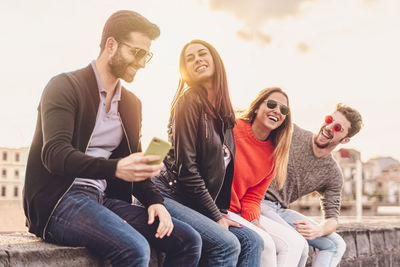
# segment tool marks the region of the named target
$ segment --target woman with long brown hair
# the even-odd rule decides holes
[[[255,232],[225,217],[221,210],[229,208],[234,162],[235,149],[232,130],[235,123],[235,118],[229,95],[226,73],[223,63],[216,49],[207,42],[200,40],[193,40],[185,45],[180,55],[180,69],[181,79],[178,89],[171,106],[171,115],[169,127],[169,137],[173,146],[164,161],[166,168],[159,176],[152,179],[165,197],[164,204],[173,217],[187,223],[200,233],[203,243],[201,264],[209,266],[259,266],[263,240]]]

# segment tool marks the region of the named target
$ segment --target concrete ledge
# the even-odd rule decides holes
[[[40,239],[29,234],[8,234],[4,235],[1,235],[0,252],[0,266],[62,266],[106,266],[106,263],[102,260],[94,256],[84,248],[80,247],[76,248],[66,247],[45,243]]]
[[[339,267],[395,267],[400,266],[400,220],[396,221],[382,222],[345,223],[339,226],[337,233],[342,236],[346,243],[347,247]],[[315,253],[314,249],[310,249],[310,255],[307,266],[310,266]]]
[[[43,242],[42,239],[36,237],[28,233],[17,233],[13,234],[0,234],[0,267],[24,267],[67,266],[71,267],[75,266],[80,267],[86,266],[101,267],[107,267],[111,266],[109,262],[95,256],[89,252],[86,248],[80,247],[68,247],[55,245]],[[152,267],[159,267],[159,262],[163,262],[164,257],[162,253],[158,253],[153,249],[152,251],[150,265]]]
[[[393,222],[351,223],[342,224],[337,231],[343,238],[348,246],[342,260],[340,267],[391,267],[400,266],[400,220]],[[108,262],[93,255],[84,248],[79,247],[75,248],[59,246],[46,243],[40,239],[30,234],[13,233],[15,234],[0,234],[0,266],[8,267],[11,266],[15,267],[24,266],[30,267],[51,266],[103,266],[111,266]],[[165,255],[152,250],[150,266],[155,267],[161,266]],[[311,266],[312,259],[315,253],[314,249],[310,249],[310,257],[307,266]]]

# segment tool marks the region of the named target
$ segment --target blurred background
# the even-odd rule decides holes
[[[400,42],[398,31],[400,24],[400,2],[396,0],[215,0],[177,0],[161,1],[119,0],[55,1],[1,0],[0,15],[1,50],[0,75],[2,83],[0,90],[1,103],[0,162],[0,232],[9,232],[24,229],[24,219],[21,202],[27,153],[33,134],[41,93],[50,78],[60,73],[84,67],[97,57],[102,28],[107,18],[118,9],[130,9],[139,12],[161,28],[161,37],[151,45],[155,56],[145,69],[139,71],[133,83],[124,85],[141,99],[143,104],[143,147],[147,146],[153,136],[167,138],[166,129],[169,113],[169,106],[178,84],[178,56],[184,44],[193,39],[203,39],[215,46],[223,59],[227,72],[232,102],[236,109],[245,109],[261,89],[278,85],[288,93],[294,122],[304,128],[314,132],[318,131],[325,115],[331,113],[337,103],[342,102],[358,109],[363,116],[365,128],[348,143],[333,153],[346,177],[343,192],[342,215],[356,216],[357,179],[362,186],[361,195],[363,216],[387,216],[400,214],[400,127],[399,118],[400,82],[399,78]],[[306,214],[319,215],[319,197],[311,194],[292,205]]]

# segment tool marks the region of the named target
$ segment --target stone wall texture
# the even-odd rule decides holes
[[[338,232],[344,239],[347,245],[347,248],[340,266],[343,267],[364,267],[371,266],[382,267],[380,266],[396,267],[400,266],[400,225],[382,224],[377,224],[366,226],[362,224],[357,224],[353,225],[345,225],[339,228]]]
[[[337,233],[343,237],[347,245],[347,248],[339,267],[400,267],[400,218],[398,221],[389,223],[378,222],[370,223],[347,223],[339,227]],[[0,234],[0,267],[12,267],[26,266],[30,267],[49,266],[110,266],[109,263],[97,257],[90,253],[84,248],[74,248],[58,246],[45,243],[40,239],[29,234],[25,233],[16,233],[12,234]],[[158,253],[153,249],[150,265],[152,267],[161,267],[164,257],[163,253]],[[311,266],[312,260],[315,254],[314,250],[310,248],[310,257],[307,266]]]
[[[341,235],[346,243],[346,249],[339,267],[400,267],[400,223],[376,223],[352,223],[341,225],[336,232]],[[314,250],[310,248],[310,256],[308,260],[307,266],[311,266],[312,260],[315,254]]]

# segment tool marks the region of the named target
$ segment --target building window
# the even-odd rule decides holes
[[[350,179],[351,177],[351,170],[349,168],[345,168],[343,171],[344,176],[346,179]]]
[[[18,187],[14,187],[14,197],[18,197],[19,192]]]
[[[5,197],[6,195],[6,188],[4,185],[1,189],[1,196]]]
[[[15,170],[14,173],[15,178],[19,178],[19,170]]]
[[[7,176],[7,170],[6,169],[2,169],[1,176],[2,174],[2,178],[6,178]]]
[[[15,155],[15,161],[18,162],[20,161],[20,156],[19,152],[16,152]]]
[[[3,161],[7,161],[7,152],[3,152],[2,155],[2,157]]]

